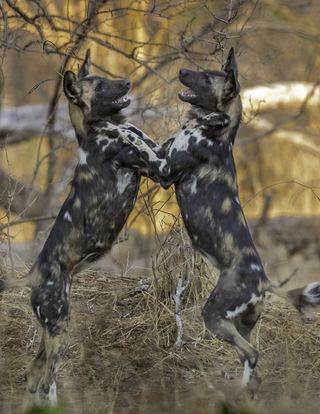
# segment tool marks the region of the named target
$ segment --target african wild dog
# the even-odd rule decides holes
[[[111,80],[101,77],[89,75],[90,54],[88,49],[85,60],[78,73],[78,78],[72,71],[67,71],[64,76],[64,91],[69,103],[70,115],[79,143],[79,161],[74,174],[70,192],[60,211],[46,242],[28,276],[21,280],[7,280],[1,282],[0,291],[6,288],[28,286],[32,288],[31,300],[34,311],[43,328],[43,333],[39,350],[27,374],[27,390],[30,395],[42,390],[45,397],[51,400],[56,400],[56,386],[55,377],[60,357],[66,347],[69,315],[70,290],[73,276],[82,266],[99,258],[109,250],[118,235],[134,205],[140,181],[140,171],[149,174],[148,170],[140,160],[139,154],[112,130],[108,134],[104,129],[104,123],[108,122],[115,126],[125,121],[120,111],[129,105],[130,101],[126,95],[131,85],[127,80]],[[139,148],[147,145],[138,138],[135,142],[141,143]],[[147,143],[152,147],[157,147],[151,142]]]
[[[242,110],[239,92],[238,71],[233,49],[231,49],[226,62],[220,71],[209,71],[197,72],[184,69],[180,70],[180,81],[189,89],[179,94],[180,99],[192,105],[189,115],[190,120],[176,135],[164,144],[168,164],[167,175],[159,173],[159,180],[165,188],[174,182],[178,202],[184,222],[194,247],[204,255],[220,272],[219,280],[203,309],[202,314],[207,328],[217,335],[235,346],[244,368],[242,383],[243,387],[249,385],[253,392],[261,382],[255,369],[258,358],[258,352],[250,343],[250,334],[262,311],[264,297],[268,290],[288,300],[303,314],[308,316],[320,302],[320,282],[312,283],[303,288],[285,292],[272,284],[266,275],[261,260],[251,237],[245,217],[239,201],[235,166],[232,151],[232,146],[239,126]],[[147,161],[148,155],[144,150],[140,153]],[[157,151],[157,155],[162,156],[161,151]]]

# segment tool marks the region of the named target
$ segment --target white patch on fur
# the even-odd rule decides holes
[[[120,138],[125,142],[131,146],[135,147],[139,152],[143,152],[147,154],[148,156],[148,162],[153,162],[158,163],[160,164],[158,168],[161,174],[167,165],[167,160],[165,159],[158,158],[153,149],[148,146],[149,145],[135,133],[131,131],[130,131],[123,128],[118,128],[120,134]]]
[[[67,211],[66,211],[63,217],[66,221],[72,222],[72,218],[69,212]]]
[[[144,143],[144,147],[140,150],[147,153],[149,158],[147,159],[151,162],[160,163],[159,168],[160,173],[162,173],[167,165],[167,160],[165,159],[158,158],[158,157],[153,151],[153,150],[146,146],[148,145]]]
[[[65,287],[65,291],[66,295],[69,295],[70,291],[70,284],[68,283],[66,283]]]
[[[232,311],[230,310],[226,311],[226,318],[229,319],[233,319],[240,314],[244,312],[247,308],[249,304],[255,304],[262,301],[263,300],[263,296],[258,296],[254,293],[252,293],[251,298],[249,301],[250,302],[243,303],[242,305],[238,306],[233,310]]]
[[[240,204],[240,201],[238,197],[235,197],[235,202],[238,204]]]
[[[175,150],[179,152],[182,151],[187,151],[189,147],[190,136],[186,137],[185,133],[186,131],[187,130],[182,130],[177,136],[174,140],[170,148],[169,155],[170,157],[174,149]],[[203,136],[196,132],[195,131],[192,135],[193,139],[195,138],[195,144],[198,144],[203,138],[204,140]]]
[[[50,385],[48,396],[48,400],[49,400],[51,404],[56,404],[57,402],[57,387],[55,381]]]
[[[131,174],[128,172],[122,173],[124,172],[119,173],[119,175],[117,183],[117,189],[120,195],[121,194],[122,194],[130,183],[131,181]]]
[[[244,364],[244,368],[243,375],[241,383],[241,387],[244,388],[248,385],[252,376],[252,374],[253,370],[250,368],[249,361],[247,360],[245,360]]]
[[[109,143],[109,139],[105,136],[103,135],[99,135],[96,141],[99,144],[105,144]]]
[[[79,164],[82,165],[86,165],[87,163],[87,157],[88,153],[81,148],[79,148]]]
[[[318,287],[320,291],[320,283],[318,282],[311,282],[313,283],[309,283],[304,289],[302,295],[307,298],[307,300],[311,303],[319,303],[320,301],[320,299],[319,294],[316,294],[310,291],[314,290],[313,289]]]
[[[49,281],[45,284],[48,286],[50,286],[54,285],[54,282],[53,281]]]
[[[105,242],[99,241],[96,242],[96,247],[104,247],[105,244],[103,243]]]
[[[251,270],[256,271],[258,272],[262,270],[262,267],[256,264],[252,263],[250,266]]]
[[[192,183],[190,185],[190,194],[195,194],[197,191],[197,179],[194,175],[192,178]]]
[[[36,309],[37,314],[40,319],[41,317],[40,310],[40,306],[37,306]]]
[[[132,127],[136,130],[137,130],[142,134],[143,140],[151,140],[142,130],[138,128],[134,125],[128,122],[126,122],[125,121],[124,126],[128,128]],[[162,148],[162,146],[154,142],[152,143],[154,144],[153,151],[157,152],[161,150]]]
[[[220,169],[216,169],[214,168],[210,165],[204,164],[203,167],[199,168],[197,176],[201,180],[205,178],[210,180],[210,182],[214,182],[217,179],[223,175],[223,173]]]

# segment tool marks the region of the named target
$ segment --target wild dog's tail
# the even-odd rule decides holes
[[[20,279],[12,279],[0,280],[0,293],[6,290],[12,289],[13,288],[17,288],[32,287],[35,283],[37,275],[36,266],[37,265],[34,265],[26,276]]]
[[[314,317],[314,313],[320,309],[320,282],[313,282],[301,288],[296,289],[292,290],[286,292],[285,290],[280,287],[275,286],[271,284],[270,285],[268,290],[273,293],[280,297],[285,299],[298,309],[297,310],[307,319],[311,321]]]

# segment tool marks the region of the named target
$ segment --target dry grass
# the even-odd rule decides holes
[[[173,300],[176,278],[192,255],[188,248],[182,249],[169,238],[166,242],[161,254],[154,259],[154,270],[144,271],[144,287],[140,289],[141,284],[137,278],[90,271],[77,276],[72,289],[72,319],[68,356],[61,369],[59,376],[60,394],[67,403],[66,413],[150,413],[222,413],[227,414],[266,413],[272,410],[276,413],[304,413],[307,407],[316,413],[319,403],[320,357],[319,353],[320,331],[320,317],[315,323],[303,325],[297,313],[286,305],[276,302],[268,304],[252,338],[261,352],[260,366],[264,377],[258,401],[252,402],[240,397],[237,386],[241,373],[241,368],[234,350],[216,338],[211,338],[205,333],[200,315],[201,307],[214,283],[214,279],[201,259],[194,257],[192,271],[192,282],[184,301],[185,347],[180,351],[173,348],[176,331]],[[27,292],[10,292],[4,294],[1,300],[0,345],[0,413],[12,414],[20,413],[24,369],[36,351],[39,339],[39,328],[31,311]],[[223,405],[220,401],[227,401],[231,406]]]

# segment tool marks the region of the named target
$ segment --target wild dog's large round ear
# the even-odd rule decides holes
[[[234,98],[239,94],[240,90],[240,85],[237,79],[233,70],[228,70],[227,73],[223,90],[224,97],[227,101]]]
[[[70,71],[66,71],[64,75],[63,82],[63,86],[64,92],[67,98],[71,101],[75,103],[77,101],[79,94],[79,89],[76,84],[77,82],[77,78],[74,72]]]
[[[78,78],[81,78],[89,75],[90,71],[91,63],[91,53],[90,49],[87,49],[86,53],[85,58],[81,66],[79,67],[78,72]]]
[[[226,62],[222,66],[222,70],[226,72],[232,71],[234,75],[235,78],[238,78],[238,69],[235,54],[234,48],[232,47],[229,51],[228,56]]]
[[[226,72],[227,74],[225,81],[224,90],[224,94],[225,98],[230,99],[231,99],[238,95],[240,91],[240,85],[238,81],[238,69],[235,56],[234,48],[232,47],[229,52],[227,59],[225,63],[222,67],[222,70]]]

